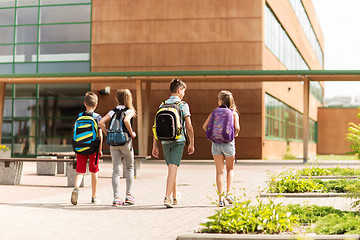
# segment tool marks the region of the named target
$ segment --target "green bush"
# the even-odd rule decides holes
[[[204,227],[200,232],[207,233],[230,233],[228,234],[237,233],[241,234],[260,233],[272,234],[284,232],[289,232],[293,231],[293,227],[298,225],[297,218],[295,217],[280,204],[275,204],[271,199],[267,205],[257,198],[258,205],[251,205],[251,200],[243,200],[236,199],[233,204],[233,207],[228,207],[217,210],[215,214],[209,217],[207,222],[200,224]]]
[[[351,176],[360,175],[360,171],[359,169],[347,168],[342,168],[338,167],[334,168],[323,168],[316,166],[311,167],[307,166],[303,169],[296,170],[298,171],[296,172],[302,176],[330,176],[328,175],[337,176]]]
[[[338,193],[348,193],[353,192],[357,189],[360,189],[360,181],[356,180],[341,179],[325,181],[318,179],[311,179],[313,178],[306,179],[302,178],[299,172],[293,169],[291,170],[282,172],[277,175],[273,175],[268,182],[268,187],[267,192],[272,193],[293,193],[316,192],[320,192],[327,193],[331,192]]]
[[[316,223],[314,227],[310,228],[309,231],[314,232],[318,234],[332,235],[337,234],[360,234],[360,220],[359,216],[355,216],[352,214],[344,214],[341,216],[337,214],[331,214],[319,219]]]
[[[322,191],[323,187],[321,184],[315,182],[311,179],[305,179],[301,178],[301,175],[297,173],[293,168],[292,170],[279,173],[278,175],[273,175],[270,181],[266,182],[268,183],[268,192],[273,193],[298,193],[318,191]]]
[[[348,131],[350,131],[346,134],[346,138],[350,143],[350,148],[354,151],[352,151],[347,154],[353,154],[358,158],[356,159],[360,159],[360,124],[350,123],[349,124]],[[357,117],[360,117],[360,114],[358,113],[357,112]]]

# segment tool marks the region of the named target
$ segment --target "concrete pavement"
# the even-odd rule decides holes
[[[0,221],[1,239],[127,239],[175,239],[179,235],[192,233],[200,228],[199,223],[214,213],[217,207],[210,203],[216,200],[215,179],[215,168],[211,161],[200,163],[196,161],[185,161],[180,167],[178,174],[178,189],[182,196],[178,207],[171,209],[166,209],[163,205],[167,168],[164,162],[149,161],[142,166],[140,178],[135,179],[133,193],[136,199],[136,206],[112,207],[112,195],[111,178],[112,168],[111,163],[105,162],[101,164],[99,175],[98,197],[102,202],[97,205],[90,205],[91,193],[91,188],[81,188],[77,207],[70,204],[70,195],[72,188],[66,187],[66,177],[62,175],[52,176],[36,176],[36,163],[25,163],[23,181],[21,186],[8,186],[0,185]],[[296,168],[305,166],[296,162],[271,164],[252,161],[240,162],[235,166],[234,187],[239,195],[241,188],[245,188],[246,197],[253,198],[265,187],[268,176],[273,172],[284,170],[284,164]],[[323,205],[331,205],[343,209],[349,209],[351,202],[345,198],[335,198],[311,199],[277,198],[276,202],[291,203],[303,203]],[[125,179],[121,179],[122,188],[125,196]]]

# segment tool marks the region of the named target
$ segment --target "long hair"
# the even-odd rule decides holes
[[[222,90],[218,95],[218,98],[221,100],[222,104],[226,105],[227,107],[235,112],[238,112],[235,102],[234,98],[231,92],[226,90]]]
[[[136,115],[136,110],[133,105],[133,100],[132,95],[129,89],[119,89],[116,93],[116,97],[120,105],[123,105],[128,108],[134,111]]]

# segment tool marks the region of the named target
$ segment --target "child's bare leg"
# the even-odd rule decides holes
[[[91,173],[91,177],[92,191],[92,197],[96,197],[97,186],[98,180],[98,174],[96,173]]]
[[[177,174],[178,166],[177,166],[173,164],[169,164],[168,169],[167,183],[166,188],[166,193],[165,197],[169,199],[171,198],[171,194],[173,193],[175,187],[173,186],[176,184],[176,180]]]
[[[224,156],[222,155],[213,155],[214,160],[216,169],[216,183],[219,196],[219,200],[221,200],[221,195],[223,192],[223,186],[224,168]]]

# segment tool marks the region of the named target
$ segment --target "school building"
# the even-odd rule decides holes
[[[71,136],[74,117],[83,110],[83,95],[89,90],[99,94],[99,104],[97,111],[103,116],[115,106],[114,94],[118,88],[128,88],[132,91],[139,114],[134,124],[141,123],[135,130],[141,133],[142,139],[135,139],[135,150],[141,145],[143,154],[151,155],[152,139],[151,127],[154,115],[160,103],[169,96],[170,75],[179,76],[197,76],[183,78],[188,87],[184,100],[189,103],[195,132],[195,154],[183,158],[194,159],[211,159],[210,145],[201,126],[208,115],[217,106],[217,95],[220,90],[230,90],[233,94],[240,112],[241,130],[240,135],[236,140],[237,159],[281,159],[286,152],[296,156],[303,156],[304,81],[283,78],[278,81],[264,81],[257,77],[261,70],[323,70],[324,38],[311,0],[141,0],[137,1],[123,0],[0,0],[0,110],[1,143],[10,146],[13,156],[36,156],[48,152],[71,151]],[[309,143],[308,148],[309,156],[315,155],[317,150],[317,134],[318,108],[323,105],[323,81],[310,81],[309,108]],[[248,76],[245,80],[230,77],[236,70]]]

